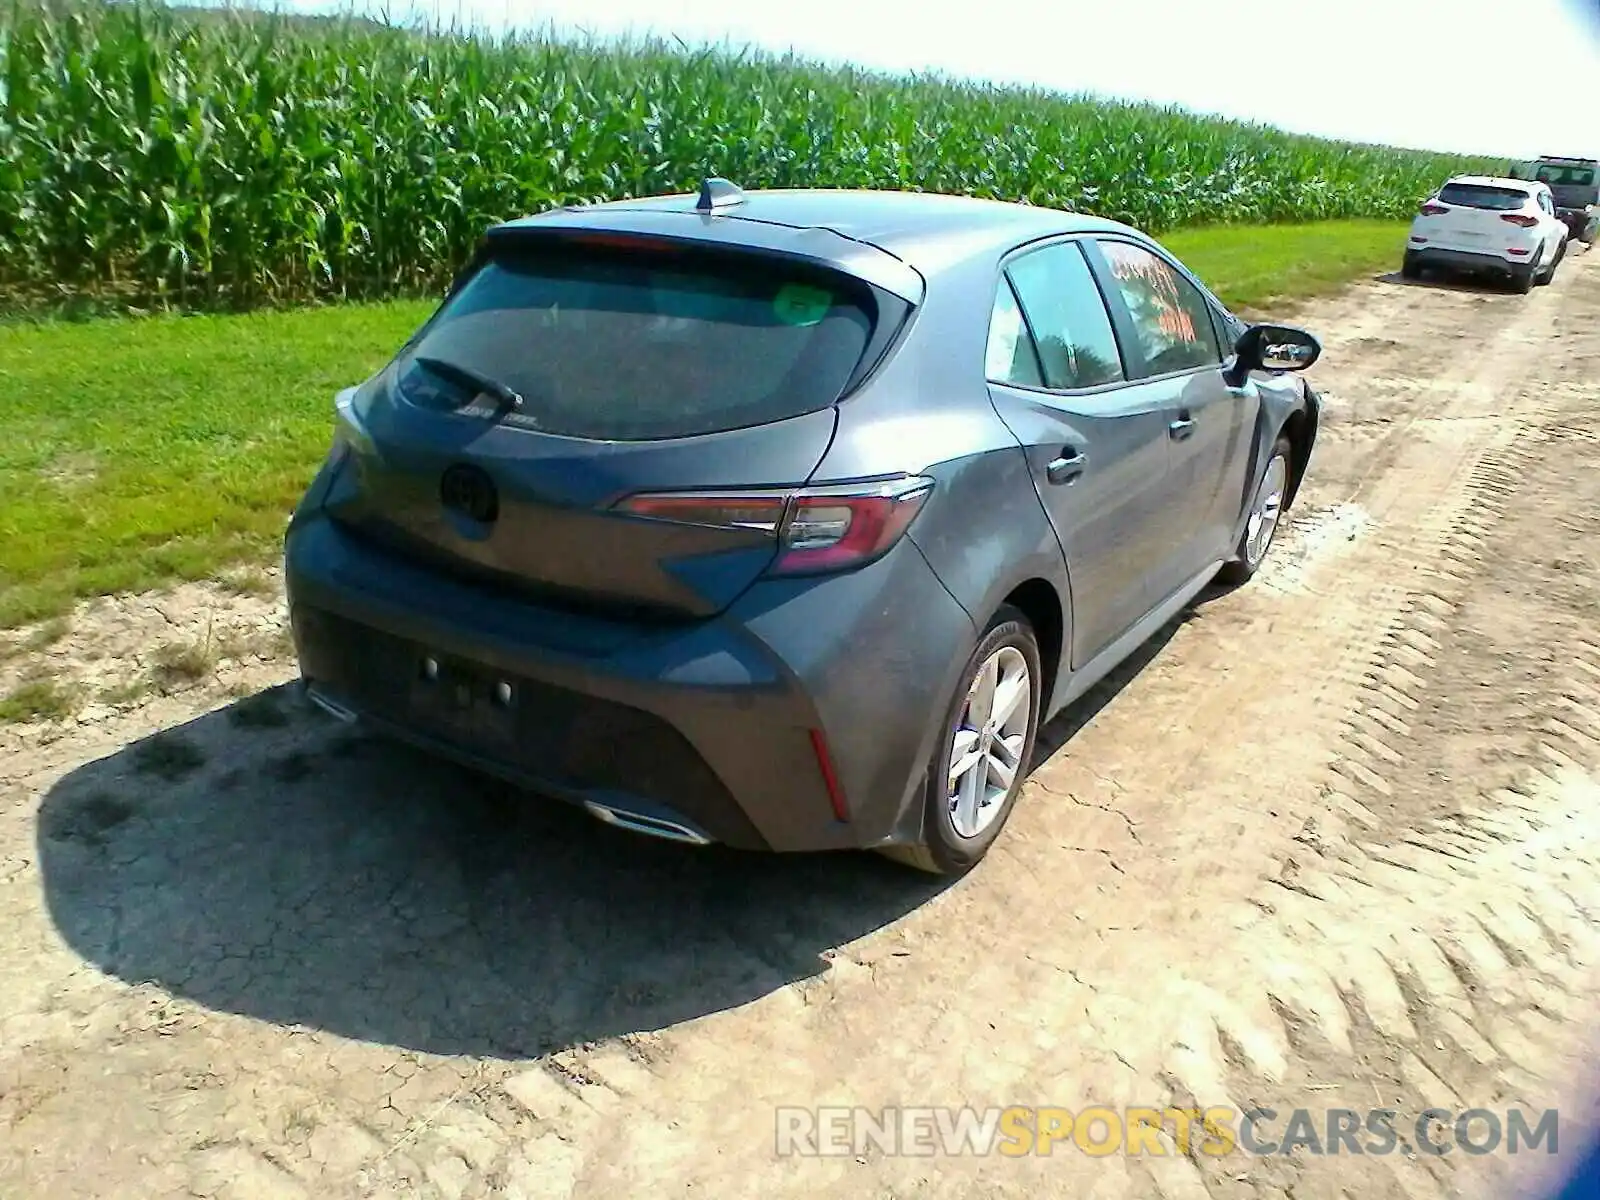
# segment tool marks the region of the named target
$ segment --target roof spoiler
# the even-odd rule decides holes
[[[669,247],[746,252],[788,259],[847,274],[916,306],[924,301],[926,283],[920,272],[891,252],[824,227],[795,227],[758,221],[716,220],[706,210],[632,209],[618,205],[564,209],[498,224],[487,230],[478,253],[491,256],[496,246],[549,240],[556,242]]]

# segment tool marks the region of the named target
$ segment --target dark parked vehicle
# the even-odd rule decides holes
[[[293,630],[307,694],[325,709],[585,807],[613,824],[680,841],[772,850],[879,849],[933,872],[960,873],[979,861],[1006,821],[1028,769],[1038,725],[1086,690],[1219,576],[1242,582],[1257,570],[1304,474],[1318,426],[1318,399],[1296,372],[1321,354],[1313,336],[1288,326],[1245,326],[1154,240],[1118,224],[1037,207],[926,194],[814,191],[748,192],[714,179],[699,194],[570,208],[496,226],[435,313],[380,373],[338,396],[335,444],[290,522],[285,553]]]
[[[1556,214],[1568,227],[1572,238],[1591,244],[1600,225],[1600,160],[1545,155],[1534,163],[1534,177],[1550,187],[1556,207]]]

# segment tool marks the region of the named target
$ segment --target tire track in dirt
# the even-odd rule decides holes
[[[1510,580],[1565,543],[1548,532],[1576,491],[1585,503],[1600,498],[1600,487],[1553,446],[1573,432],[1588,441],[1593,407],[1581,398],[1564,412],[1543,404],[1517,444],[1478,469],[1480,485],[1503,494],[1513,516],[1487,540],[1470,533],[1458,540],[1459,558],[1483,572],[1458,571],[1394,625],[1366,698],[1382,719],[1374,729],[1347,728],[1347,752],[1366,761],[1358,777],[1338,779],[1337,812],[1302,838],[1303,847],[1258,899],[1266,915],[1253,932],[1268,959],[1324,962],[1341,1001],[1328,1003],[1327,978],[1283,981],[1273,990],[1302,1046],[1302,1089],[1341,1058],[1362,1061],[1367,1083],[1414,1114],[1431,1105],[1549,1106],[1574,1100],[1585,1070],[1582,1030],[1595,1024],[1591,990],[1600,961],[1600,835],[1592,816],[1600,788],[1600,648],[1592,631],[1600,597],[1600,557],[1592,550],[1565,594],[1519,595]],[[1464,1180],[1437,1158],[1385,1159],[1405,1196],[1457,1194],[1467,1185],[1506,1187],[1503,1159],[1466,1160],[1489,1177]],[[1296,1195],[1322,1195],[1360,1180],[1359,1195],[1385,1194],[1363,1165],[1346,1161],[1317,1179],[1327,1162],[1261,1171],[1293,1182]],[[1255,1071],[1255,1101],[1284,1102],[1282,1062],[1265,1075],[1236,1048],[1234,1078]],[[1508,660],[1537,679],[1492,680],[1477,673]],[[1365,1107],[1359,1083],[1320,1100]],[[1412,716],[1411,726],[1397,720],[1390,699]],[[1587,1132],[1573,1121],[1567,1136]]]

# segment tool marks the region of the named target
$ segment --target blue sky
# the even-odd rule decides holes
[[[1600,0],[1001,0],[941,8],[939,0],[760,0],[675,5],[657,0],[388,0],[392,17],[412,11],[484,27],[582,29],[604,36],[630,32],[675,34],[692,43],[723,40],[896,71],[932,69],[952,75],[1171,103],[1320,134],[1419,147],[1530,158],[1545,153],[1600,156]],[[282,0],[285,7],[308,12],[353,6],[327,0]]]

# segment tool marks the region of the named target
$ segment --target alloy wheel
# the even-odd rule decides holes
[[[1252,506],[1246,529],[1245,554],[1247,564],[1252,570],[1259,565],[1270,546],[1281,516],[1288,477],[1288,462],[1280,453],[1270,461]]]
[[[1033,683],[1026,657],[1014,646],[1002,646],[985,659],[975,674],[957,722],[949,764],[947,793],[952,826],[959,836],[970,839],[980,836],[1001,812],[1018,773],[1023,769],[1022,756],[1027,743]]]

